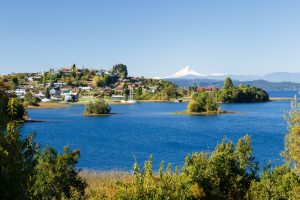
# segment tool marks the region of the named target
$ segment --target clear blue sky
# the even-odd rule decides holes
[[[41,69],[58,68],[75,63],[79,66],[105,68],[117,63],[127,64],[131,75],[158,76],[167,76],[188,65],[195,70],[201,73],[263,74],[277,71],[300,72],[300,1],[266,0],[235,0],[196,0],[192,1],[188,0],[118,0],[97,1],[53,0],[47,1],[35,0],[18,1],[10,0],[0,2],[0,73],[27,71],[37,71]]]

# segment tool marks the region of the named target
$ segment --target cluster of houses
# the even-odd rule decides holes
[[[103,96],[110,96],[113,101],[122,101],[124,98],[124,90],[129,88],[131,97],[135,96],[134,95],[135,88],[141,88],[143,92],[154,93],[159,89],[157,85],[145,85],[142,80],[142,78],[137,77],[123,78],[119,78],[116,83],[108,86],[93,88],[92,83],[93,79],[91,78],[85,81],[85,86],[81,86],[77,87],[67,86],[66,82],[60,81],[53,83],[48,83],[42,84],[44,76],[44,72],[40,72],[34,73],[28,75],[25,79],[18,87],[15,91],[9,91],[16,94],[20,98],[24,98],[25,93],[30,93],[34,96],[38,98],[43,102],[54,101],[61,101],[74,102],[78,101],[79,95],[80,92],[90,93],[96,96],[100,94]],[[73,68],[65,68],[56,71],[52,71],[52,73],[60,73],[64,76],[69,76],[73,73],[79,74],[83,72],[83,69],[76,68],[76,70]],[[215,87],[197,87],[193,90],[198,91],[212,91],[219,90]],[[103,73],[109,74],[109,71],[102,70],[101,72],[98,72],[94,75],[103,75]]]
[[[78,101],[79,93],[84,91],[88,92],[92,92],[100,94],[104,96],[109,96],[115,101],[121,101],[124,97],[124,90],[128,88],[130,91],[134,91],[138,87],[140,87],[148,92],[156,93],[158,86],[145,86],[141,80],[142,79],[137,77],[133,78],[121,78],[114,84],[108,86],[102,87],[92,88],[92,78],[86,81],[87,86],[72,87],[67,85],[65,82],[48,83],[42,84],[44,72],[42,72],[29,74],[25,79],[18,87],[15,91],[9,91],[14,93],[20,98],[24,98],[25,93],[30,93],[34,96],[38,98],[43,102],[54,101],[61,101],[74,102]],[[64,76],[68,76],[75,71],[71,68],[64,68],[61,70],[53,73],[63,73]],[[76,73],[81,73],[83,69],[76,69]],[[45,93],[49,91],[49,95]],[[99,71],[99,74],[95,75],[100,75]]]

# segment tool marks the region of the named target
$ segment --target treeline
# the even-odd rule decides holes
[[[299,91],[300,89],[300,83],[286,82],[272,82],[264,80],[243,81],[233,80],[234,85],[238,85],[242,84],[243,85],[247,85],[259,88],[261,88],[267,91],[282,90],[294,90]],[[225,82],[221,80],[203,79],[164,79],[170,81],[180,87],[186,88],[195,86],[196,85],[200,87],[215,87],[219,88],[223,87],[224,83]]]

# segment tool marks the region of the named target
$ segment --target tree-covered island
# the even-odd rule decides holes
[[[268,93],[264,90],[260,88],[242,85],[242,84],[238,86],[234,86],[232,81],[230,77],[228,77],[224,82],[224,86],[219,90],[215,93],[216,97],[219,102],[226,103],[241,103],[260,102],[264,102],[269,101],[269,97]]]
[[[264,102],[269,101],[269,96],[267,92],[260,88],[253,87],[249,86],[240,85],[236,87],[233,84],[231,78],[228,77],[224,82],[224,86],[220,89],[215,88],[208,90],[204,88],[194,90],[194,92],[190,98],[190,100],[187,106],[187,110],[175,114],[191,114],[195,115],[200,114],[217,114],[234,113],[227,111],[223,111],[219,108],[221,103],[241,103]]]
[[[104,100],[100,100],[98,99],[93,102],[91,102],[87,104],[83,114],[86,116],[106,116],[111,114],[111,108]]]

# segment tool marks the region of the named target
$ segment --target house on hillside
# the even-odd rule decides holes
[[[52,88],[49,92],[51,96],[58,97],[62,96],[61,95],[61,92],[59,88]]]
[[[31,82],[35,81],[39,81],[43,78],[40,76],[36,76],[32,77],[27,77],[26,79]]]
[[[115,88],[116,93],[117,92],[121,92],[122,93],[124,89],[125,84],[123,83],[118,83]]]
[[[60,87],[59,88],[65,87],[63,86],[66,86],[66,83],[54,83],[54,87],[56,88]]]
[[[65,76],[69,76],[73,71],[73,69],[71,68],[63,68],[62,71]]]
[[[23,89],[19,88],[15,90],[15,94],[19,97],[20,96],[22,96],[26,94],[26,89]]]
[[[153,93],[155,93],[156,92],[158,87],[156,86],[152,86],[148,87],[150,92]]]

